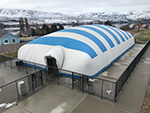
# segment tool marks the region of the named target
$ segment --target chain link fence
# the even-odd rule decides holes
[[[113,81],[100,78],[97,78],[86,75],[79,73],[66,70],[44,65],[38,64],[31,62],[3,55],[0,55],[0,63],[3,63],[4,65],[17,70],[27,72],[28,76],[12,82],[6,85],[0,87],[0,104],[6,102],[12,102],[18,100],[23,97],[20,92],[19,89],[20,91],[18,84],[22,83],[19,81],[23,81],[26,87],[24,92],[28,93],[32,92],[43,85],[43,79],[47,81],[51,81],[64,86],[84,92],[100,97],[102,99],[108,100],[114,102],[118,99],[119,96],[123,89],[123,88],[134,69],[141,58],[149,46],[150,42],[149,40],[148,42],[145,46],[126,69],[117,81]],[[54,70],[51,72],[56,72],[56,75],[50,72],[50,74],[48,70]],[[8,93],[9,91],[14,92],[13,94]]]

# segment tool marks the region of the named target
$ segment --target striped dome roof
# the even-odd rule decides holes
[[[132,36],[131,34],[119,29],[105,25],[83,25],[85,26],[80,26],[74,27],[67,29],[61,30],[42,37],[33,41],[32,41],[27,44],[39,44],[55,46],[61,46],[70,49],[72,49],[84,52],[88,54],[92,59],[96,57],[96,55],[97,57],[99,52],[105,53],[109,48],[114,48],[114,47],[123,43],[129,39],[133,37]]]

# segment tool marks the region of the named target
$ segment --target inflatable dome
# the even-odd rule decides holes
[[[19,49],[18,54],[18,58],[24,60],[33,62],[44,65],[48,65],[57,67],[63,69],[79,73],[95,77],[98,75],[109,66],[116,60],[133,46],[134,46],[134,37],[129,33],[119,29],[105,25],[85,25],[81,26],[73,27],[72,28],[61,30],[41,37],[26,44]]]

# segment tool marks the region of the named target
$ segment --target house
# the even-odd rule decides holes
[[[0,33],[0,45],[7,45],[12,44],[19,43],[19,37],[16,36],[9,33],[8,33],[2,32],[4,33]]]

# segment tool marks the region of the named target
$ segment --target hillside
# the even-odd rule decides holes
[[[3,22],[14,21],[18,21],[20,17],[26,17],[28,18],[30,23],[65,23],[80,22],[85,23],[94,21],[98,21],[105,22],[103,21],[109,20],[113,22],[117,22],[119,23],[124,22],[126,23],[135,21],[142,18],[150,24],[150,11],[133,11],[122,13],[115,12],[111,13],[101,12],[95,13],[91,13],[81,14],[78,16],[74,16],[66,15],[61,13],[49,12],[43,12],[31,10],[13,9],[0,9],[0,21]]]

